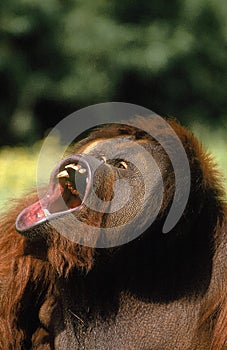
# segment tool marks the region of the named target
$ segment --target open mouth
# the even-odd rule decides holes
[[[33,227],[50,220],[70,212],[72,212],[81,208],[88,194],[91,182],[91,170],[89,165],[85,158],[79,155],[77,156],[71,156],[64,159],[59,163],[51,173],[48,191],[44,197],[22,211],[17,218],[16,223],[16,229],[20,232],[24,232]]]

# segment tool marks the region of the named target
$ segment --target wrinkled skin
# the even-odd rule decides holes
[[[145,121],[155,128],[151,120],[137,119],[140,129],[116,124],[93,131],[90,136],[71,147],[64,162],[52,173],[48,195],[41,200],[50,213],[46,218],[35,198],[21,201],[8,217],[2,220],[2,235],[0,246],[3,256],[0,272],[1,302],[2,307],[0,329],[2,336],[1,349],[72,349],[193,350],[225,350],[227,345],[227,309],[226,206],[223,200],[224,195],[215,166],[192,135],[174,121],[168,121],[182,142],[188,157],[191,171],[191,186],[189,199],[181,219],[168,234],[162,234],[162,228],[173,199],[175,188],[174,170],[164,149],[160,144],[142,131]],[[85,194],[87,184],[82,191],[82,203],[76,192],[76,186],[72,186],[70,170],[75,176],[75,170],[64,165],[74,164],[67,158],[85,154],[88,163],[82,163],[87,173],[90,168],[89,157],[97,159],[97,168],[91,175],[95,194]],[[113,211],[113,203],[121,203],[127,196],[125,185],[118,194],[113,184],[120,179],[126,180],[130,187],[130,196],[123,208]],[[145,201],[146,186],[140,170],[141,164],[148,180],[149,190]],[[125,164],[124,155],[133,154],[135,162]],[[150,164],[142,148],[152,156],[158,166]],[[99,228],[115,228],[110,236]],[[13,227],[13,223],[20,212],[16,227],[20,234]],[[162,181],[164,186],[163,197],[159,197]],[[157,210],[157,216],[153,223],[149,220]],[[104,241],[111,248],[99,248]],[[92,235],[89,227],[97,229],[97,234]],[[91,247],[79,245],[84,239]],[[133,236],[139,226],[142,234]],[[132,240],[123,245],[129,233]],[[159,131],[168,136],[168,129]],[[86,223],[86,230],[79,224]],[[125,231],[125,223],[130,224]],[[62,196],[65,204],[60,203]]]

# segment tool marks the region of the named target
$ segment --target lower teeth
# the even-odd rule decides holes
[[[68,182],[66,182],[66,185],[69,190],[70,190],[73,195],[77,195],[78,193],[78,191]]]
[[[50,215],[50,213],[48,209],[43,209],[43,211],[46,217]]]

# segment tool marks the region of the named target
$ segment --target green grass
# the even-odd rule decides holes
[[[210,127],[195,123],[191,128],[194,134],[195,134],[202,144],[204,149],[209,151],[213,156],[223,176],[222,180],[227,190],[227,123],[225,128],[221,129],[213,129]]]
[[[0,151],[0,201],[1,209],[10,198],[16,198],[22,196],[29,188],[34,188],[35,184],[36,165],[39,147],[36,144],[33,148],[11,147],[3,147]]]
[[[10,201],[11,198],[17,198],[26,194],[31,189],[36,187],[36,170],[37,162],[42,143],[43,142],[38,142],[32,147],[3,147],[0,151],[0,211],[4,210]],[[207,127],[202,126],[198,124],[194,124],[192,129],[195,134],[200,140],[206,149],[210,150],[223,173],[223,181],[227,189],[227,131],[221,130],[212,130]],[[46,165],[47,171],[47,177],[44,182],[48,180],[49,174],[48,164]],[[56,140],[53,140],[53,148],[58,147]],[[51,159],[51,155],[50,153],[49,159]]]
[[[37,177],[36,173],[37,169],[38,160],[43,141],[39,141],[31,147],[2,147],[0,150],[0,212],[4,211],[10,202],[10,200],[24,196],[37,186],[36,181]],[[51,160],[54,154],[58,153],[59,147],[58,140],[49,138],[49,143],[48,154],[45,160],[47,163],[42,165],[42,172],[39,176],[39,181],[45,184],[48,183],[50,173],[53,167],[51,164]]]

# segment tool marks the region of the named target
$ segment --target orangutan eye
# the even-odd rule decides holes
[[[128,167],[127,163],[124,161],[119,161],[114,165],[118,168],[123,169],[127,169]]]

